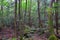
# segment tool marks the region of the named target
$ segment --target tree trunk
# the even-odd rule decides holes
[[[17,37],[16,32],[17,23],[16,25],[17,21],[16,23],[17,17],[17,0],[15,0],[15,19],[14,24],[15,26],[14,31],[15,29],[14,33],[15,31],[15,37]]]
[[[38,4],[38,14],[39,26],[40,28],[42,26],[41,21],[40,17],[41,19],[40,14],[40,0],[37,0]]]
[[[26,19],[27,7],[27,0],[26,1],[26,5],[25,10],[24,19],[24,23],[26,23]]]
[[[44,24],[43,23],[44,27],[46,26],[44,25],[45,23],[46,19],[47,21],[47,17],[46,6],[46,1],[48,0],[44,0],[44,20]]]
[[[19,14],[19,22],[21,18],[21,0],[19,0],[19,11],[18,16]]]
[[[56,32],[58,35],[58,6],[56,6],[55,9],[55,16],[56,28]],[[58,0],[55,1],[56,5],[58,5]]]
[[[52,9],[52,5],[54,1],[55,0],[51,0],[49,7],[50,10],[48,12],[48,18],[49,30],[52,35],[54,33],[53,22],[53,16]]]
[[[2,27],[4,27],[3,18],[3,0],[1,0],[1,4],[2,2],[1,7],[1,11],[2,17],[1,15],[2,21],[1,19]]]
[[[29,26],[31,27],[32,26],[31,17],[31,8],[32,4],[31,6],[32,0],[30,0],[30,6],[28,12],[29,10]]]

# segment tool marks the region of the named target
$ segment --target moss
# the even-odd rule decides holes
[[[12,40],[16,40],[15,36],[14,38],[13,36]]]
[[[57,40],[58,39],[54,34],[52,35],[47,39],[50,40]]]

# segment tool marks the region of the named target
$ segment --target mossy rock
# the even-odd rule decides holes
[[[58,39],[54,34],[52,35],[47,39],[50,40],[57,40]]]

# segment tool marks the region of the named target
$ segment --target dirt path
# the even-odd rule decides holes
[[[47,38],[39,36],[40,35],[35,34],[32,38],[34,39],[32,40],[47,40]]]

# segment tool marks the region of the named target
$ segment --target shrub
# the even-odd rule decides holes
[[[48,39],[49,40],[57,40],[58,39],[55,35],[51,35]]]
[[[13,36],[12,40],[16,40],[15,36],[14,38]]]

